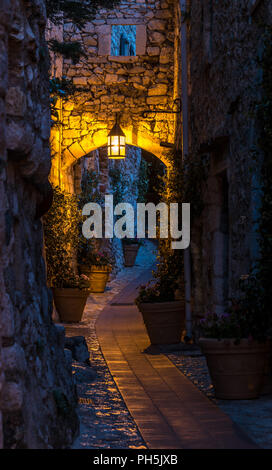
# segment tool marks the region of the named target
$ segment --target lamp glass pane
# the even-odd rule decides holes
[[[108,140],[108,156],[112,155],[111,154],[111,138],[109,135]]]
[[[119,146],[112,146],[111,149],[112,149],[111,154],[115,156],[118,155],[119,155]]]
[[[111,139],[111,145],[116,146],[120,145],[119,144],[119,136],[112,136]]]

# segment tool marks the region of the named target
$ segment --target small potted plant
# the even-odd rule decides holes
[[[80,260],[79,269],[81,273],[87,275],[89,279],[89,284],[90,292],[95,293],[103,293],[106,287],[112,267],[112,258],[105,252],[96,250],[93,246],[93,248],[80,255]]]
[[[59,272],[59,275],[55,277],[52,287],[54,301],[56,309],[60,317],[61,321],[66,323],[73,322],[80,322],[82,318],[83,313],[89,293],[89,278],[83,274],[79,275],[75,274],[71,268],[67,268],[66,270]]]
[[[134,266],[138,252],[139,248],[143,244],[141,240],[137,238],[126,238],[122,239],[122,240],[124,259],[124,266],[126,267],[130,267]]]
[[[269,338],[268,336],[269,326],[260,312],[255,311],[254,304],[250,304],[244,298],[239,300],[233,300],[231,308],[225,313],[221,315],[214,313],[207,313],[198,323],[198,327],[201,335],[199,342],[203,352],[206,357],[209,370],[215,390],[216,397],[223,399],[249,399],[258,397],[264,382],[264,377],[269,350]]]

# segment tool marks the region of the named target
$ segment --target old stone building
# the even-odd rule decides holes
[[[236,295],[240,276],[248,274],[258,254],[258,242],[256,233],[258,209],[260,194],[260,175],[261,159],[253,160],[254,148],[258,145],[259,131],[253,111],[255,105],[260,98],[262,72],[258,61],[262,52],[262,34],[264,25],[272,22],[271,1],[242,1],[236,2],[204,0],[200,1],[191,0],[187,4],[188,82],[189,122],[189,151],[192,159],[199,157],[206,162],[204,166],[205,179],[202,186],[201,199],[203,210],[200,216],[193,221],[191,238],[192,272],[192,296],[195,313],[200,314],[209,311],[224,312],[230,298]]]
[[[156,110],[166,110],[177,109],[173,101],[179,97],[178,78],[178,61],[176,53],[178,38],[176,2],[171,1],[127,2],[122,0],[114,11],[99,9],[94,20],[86,24],[82,31],[69,22],[65,22],[62,27],[55,28],[49,25],[47,36],[49,40],[55,37],[66,42],[76,41],[80,43],[85,54],[78,63],[74,64],[72,60],[54,56],[52,72],[53,76],[65,76],[72,80],[78,91],[68,102],[59,102],[59,113],[61,117],[61,125],[52,132],[53,156],[51,178],[64,186],[68,184],[69,175],[76,160],[107,143],[107,136],[114,123],[116,114],[119,113],[121,126],[126,135],[127,144],[147,150],[166,162],[167,150],[160,146],[161,142],[175,143],[175,114],[156,113]],[[132,53],[121,49],[120,41],[126,34],[131,43]],[[143,116],[144,111],[148,111],[147,115]]]
[[[71,374],[71,367],[64,354],[64,329],[54,326],[51,319],[52,303],[51,295],[46,286],[45,264],[42,254],[43,236],[40,218],[50,205],[51,193],[48,177],[51,165],[49,145],[50,121],[47,48],[44,37],[46,23],[45,6],[43,0],[27,1],[0,1],[0,142],[0,239],[0,421],[0,447],[11,448],[61,448],[70,444],[77,430],[78,423],[74,410],[76,402],[75,388]]]

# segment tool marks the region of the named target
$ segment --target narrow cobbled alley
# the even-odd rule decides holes
[[[265,415],[268,426],[266,430],[263,418],[253,430],[248,428],[239,404],[234,401],[215,400],[211,383],[203,355],[196,346],[183,344],[170,346],[151,347],[141,318],[134,301],[138,286],[152,277],[152,268],[155,261],[154,243],[146,241],[139,251],[136,265],[132,268],[124,268],[110,284],[104,294],[94,294],[89,297],[82,320],[79,324],[65,325],[66,334],[70,337],[81,335],[85,337],[90,355],[90,365],[73,361],[73,370],[79,397],[80,434],[73,446],[74,449],[186,449],[202,448],[211,449],[252,449],[260,447],[272,448],[269,443],[272,430],[269,424],[270,413]],[[269,403],[265,398],[257,402],[247,401],[244,407],[244,413],[251,417],[251,424],[254,413],[268,410]],[[238,417],[234,413],[239,409]],[[201,360],[202,364],[195,362]]]
[[[0,450],[57,450],[79,466],[78,454],[83,455],[91,464],[104,465],[103,456],[117,456],[106,464],[128,466],[137,460],[121,460],[124,454],[151,458],[143,463],[168,469],[168,465],[192,466],[196,450],[272,450],[272,226],[272,0],[203,1],[199,0],[0,0]],[[225,459],[213,460],[218,467]]]

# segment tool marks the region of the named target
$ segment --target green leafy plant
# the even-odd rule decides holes
[[[81,44],[77,41],[68,42],[61,42],[55,39],[52,39],[48,41],[48,45],[50,50],[55,53],[61,54],[65,59],[71,59],[74,64],[78,63],[81,57],[87,57],[87,56],[83,49]]]
[[[89,278],[85,275],[84,274],[78,275],[73,272],[72,268],[68,269],[64,272],[58,278],[58,283],[56,287],[60,288],[64,288],[83,289],[89,289]]]
[[[47,15],[50,20],[55,24],[61,24],[63,18],[66,20],[71,20],[77,27],[82,28],[86,22],[90,21],[94,18],[97,11],[98,7],[112,9],[121,0],[83,0],[79,1],[75,0],[46,0],[46,5]]]
[[[156,267],[153,273],[155,281],[154,283],[149,283],[145,286],[141,286],[136,300],[136,304],[143,302],[165,302],[177,300],[181,300],[182,295],[180,294],[183,283],[183,253],[179,250],[172,250],[172,241],[170,237],[166,239],[161,239],[158,237],[159,240],[157,262]],[[169,204],[172,202],[178,203],[180,207],[183,200],[183,176],[181,152],[177,149],[169,153],[168,157],[170,165],[167,174],[161,178],[161,190],[160,194],[161,200]]]
[[[122,202],[124,197],[124,195],[126,190],[127,182],[123,176],[123,174],[120,170],[120,168],[110,168],[109,171],[109,176],[111,180],[111,185],[113,193],[113,201],[114,205],[116,205]]]
[[[81,183],[81,191],[78,197],[78,208],[81,213],[84,205],[90,202],[94,202],[102,205],[103,200],[98,188],[99,186],[99,182],[96,174],[94,170],[85,170],[82,176]],[[95,240],[92,239],[88,240],[83,236],[82,231],[82,224],[85,218],[84,215],[79,225],[79,240],[77,254],[77,259],[79,264],[89,265],[93,264],[94,258],[97,251]]]
[[[78,197],[78,206],[81,211],[84,205],[90,202],[94,202],[102,205],[103,199],[99,190],[99,181],[95,171],[90,169],[89,170],[85,170],[82,176],[81,181],[81,191]]]
[[[80,263],[85,265],[92,266],[106,266],[111,267],[113,263],[112,257],[107,253],[104,251],[100,251],[93,248],[93,250],[91,250],[87,251],[85,255],[83,254],[80,258]]]
[[[256,297],[259,293],[258,283],[255,277],[249,276],[241,281],[243,284],[242,288],[243,295],[236,299],[232,299],[231,306],[226,312],[221,315],[214,313],[207,313],[196,325],[200,334],[205,337],[210,338],[215,338],[219,340],[225,339],[234,339],[235,343],[239,344],[241,340],[245,338],[255,340],[262,342],[272,338],[272,328],[271,315],[267,315],[264,311],[260,311],[258,303],[256,304]]]
[[[137,179],[138,195],[137,202],[140,203],[145,203],[146,201],[146,197],[149,185],[149,171],[151,164],[147,162],[142,158],[141,161],[139,170],[139,174]]]
[[[64,76],[60,78],[50,78],[49,82],[50,86],[50,101],[51,107],[52,125],[59,124],[59,112],[57,108],[57,104],[60,97],[64,102],[68,100],[70,96],[74,94],[76,90],[76,88],[73,83],[73,81]]]
[[[56,287],[63,287],[67,279],[70,279],[73,275],[72,267],[74,263],[79,241],[79,224],[81,217],[78,207],[78,202],[76,196],[61,190],[58,186],[53,189],[53,203],[50,209],[44,217],[44,227],[45,247],[47,266],[47,276],[50,285]]]

